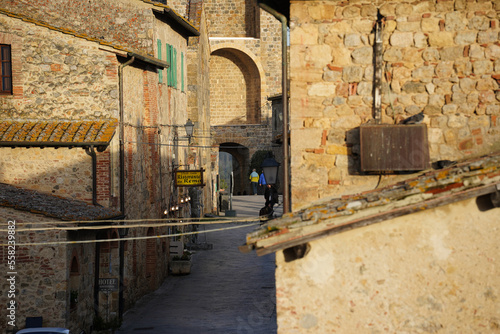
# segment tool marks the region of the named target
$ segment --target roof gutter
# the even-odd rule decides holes
[[[56,149],[61,147],[70,148],[70,149],[75,147],[87,149],[93,147],[97,148],[97,151],[102,152],[106,149],[110,142],[31,142],[25,141],[19,142],[13,141],[11,142],[0,142],[0,147],[12,147],[10,148],[23,147],[28,148],[35,147],[42,148],[49,147],[56,148]]]
[[[97,158],[94,146],[90,146],[89,148],[87,147],[86,146],[85,151],[92,159],[92,201],[93,205],[99,205],[97,199]]]
[[[284,156],[283,169],[284,174],[283,205],[283,213],[288,213],[290,210],[290,200],[289,157],[289,132],[288,99],[288,68],[287,45],[287,20],[286,16],[278,12],[269,6],[263,3],[259,3],[260,7],[272,15],[281,22],[282,26],[282,80],[283,126],[283,152]]]
[[[128,56],[133,58],[133,59],[142,61],[150,64],[160,68],[167,68],[171,65],[168,62],[160,60],[156,58],[149,56],[133,52],[127,52]],[[121,65],[124,67],[126,66]]]
[[[180,16],[173,10],[170,8],[163,8],[163,10],[154,9],[152,10],[158,13],[163,14],[164,14],[170,19],[171,19],[181,26],[190,36],[200,36],[200,32],[191,24],[186,20]]]

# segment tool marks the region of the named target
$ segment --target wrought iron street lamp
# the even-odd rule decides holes
[[[189,118],[184,126],[189,142],[190,143],[194,128],[194,124]]]
[[[267,157],[269,158],[265,158],[261,165],[265,178],[267,184],[276,184],[278,179],[278,172],[280,164],[272,157]]]

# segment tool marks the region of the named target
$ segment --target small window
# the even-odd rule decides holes
[[[12,94],[12,66],[11,53],[11,49],[10,45],[0,44],[1,70],[1,79],[0,94]]]

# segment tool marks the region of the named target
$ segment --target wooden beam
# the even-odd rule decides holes
[[[358,219],[339,225],[329,227],[325,225],[325,229],[309,234],[305,234],[297,238],[283,242],[277,243],[267,247],[256,248],[257,255],[260,256],[275,252],[284,249],[306,243],[328,236],[333,235],[357,228],[363,227],[402,216],[462,201],[471,198],[489,194],[496,191],[496,188],[500,183],[498,184],[488,185],[463,191],[422,202],[389,211],[376,214]]]

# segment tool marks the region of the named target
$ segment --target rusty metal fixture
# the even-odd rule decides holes
[[[425,124],[417,124],[413,125],[361,125],[360,131],[361,172],[380,172],[384,173],[397,172],[406,172],[423,170],[430,167],[427,128]]]

